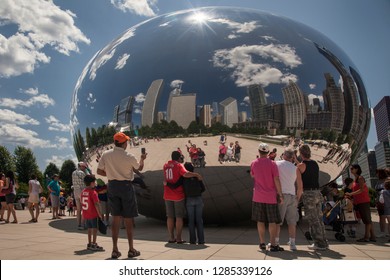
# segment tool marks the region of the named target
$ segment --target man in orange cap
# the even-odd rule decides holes
[[[114,259],[120,258],[121,254],[118,248],[117,244],[119,232],[120,218],[123,216],[126,228],[129,246],[128,257],[131,258],[139,256],[140,252],[135,249],[133,245],[133,218],[139,215],[138,213],[134,189],[132,185],[132,182],[134,178],[134,170],[142,170],[144,166],[144,161],[146,158],[146,154],[142,154],[138,162],[134,155],[126,151],[130,137],[120,131],[114,135],[114,148],[103,153],[99,162],[97,170],[97,174],[108,177],[108,200],[113,218],[112,227],[112,234],[113,248],[111,257]]]

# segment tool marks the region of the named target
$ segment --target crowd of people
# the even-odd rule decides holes
[[[297,250],[296,241],[296,228],[299,218],[298,204],[303,202],[305,217],[308,221],[310,236],[314,242],[307,247],[311,250],[328,250],[329,244],[325,234],[324,213],[324,206],[327,200],[347,199],[354,205],[353,210],[357,217],[364,225],[364,236],[355,241],[360,242],[376,242],[376,237],[372,223],[369,192],[359,165],[351,164],[350,171],[354,178],[348,178],[344,180],[345,185],[340,196],[339,188],[336,183],[330,196],[325,199],[319,183],[319,164],[311,156],[310,146],[302,143],[295,149],[287,147],[277,159],[277,148],[271,150],[267,143],[259,143],[257,158],[250,163],[250,174],[253,178],[252,220],[256,222],[260,249],[275,252],[284,251],[280,237],[280,229],[285,220],[288,227],[288,238],[286,242],[292,251]],[[62,191],[58,174],[54,175],[47,187],[49,194],[48,198],[42,195],[43,189],[34,173],[29,182],[27,206],[31,216],[31,223],[38,222],[39,215],[49,207],[53,219],[61,219],[67,209],[69,214],[77,217],[77,229],[88,230],[88,241],[86,249],[93,251],[105,251],[97,242],[97,233],[100,222],[111,226],[112,244],[111,258],[116,259],[122,256],[118,246],[119,227],[123,224],[127,234],[128,246],[127,257],[132,258],[142,255],[133,245],[134,218],[138,216],[136,196],[133,185],[135,175],[142,171],[147,155],[144,151],[138,160],[133,154],[126,151],[130,139],[126,134],[119,132],[114,135],[114,148],[106,150],[100,154],[96,174],[107,178],[107,184],[101,179],[96,179],[87,163],[79,162],[76,169],[72,174],[72,195],[66,196]],[[203,204],[202,194],[207,188],[200,173],[194,172],[195,168],[204,168],[206,164],[204,151],[189,140],[186,146],[190,162],[184,162],[185,157],[180,148],[171,152],[171,159],[163,165],[164,198],[167,221],[168,243],[182,244],[187,242],[183,237],[184,218],[188,218],[189,244],[205,245],[205,238],[203,220]],[[375,188],[377,209],[380,219],[380,237],[390,236],[390,175],[387,169],[378,169],[377,173],[379,181]],[[18,185],[12,171],[5,174],[1,173],[0,188],[1,214],[0,221],[7,223],[18,223],[14,203]],[[226,144],[227,136],[222,134],[219,144],[218,160],[221,164],[225,162],[240,162],[242,148],[238,142]],[[349,224],[348,235],[354,238],[357,224]],[[265,238],[267,228],[269,237]],[[109,224],[111,214],[113,221]],[[12,215],[13,221],[9,222]]]

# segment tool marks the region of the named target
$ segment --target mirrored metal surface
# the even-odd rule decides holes
[[[351,161],[355,159],[367,137],[370,120],[369,106],[363,82],[356,68],[345,53],[334,43],[320,33],[309,27],[286,18],[254,10],[234,8],[211,7],[172,13],[148,20],[129,29],[96,54],[82,72],[74,91],[71,112],[72,135],[77,156],[96,167],[99,156],[105,149],[110,148],[115,131],[124,131],[133,137],[134,143],[130,150],[138,157],[141,146],[147,148],[148,156],[144,173],[145,187],[136,187],[140,214],[165,220],[165,210],[162,195],[162,165],[170,159],[171,152],[179,147],[185,153],[188,139],[206,152],[206,167],[195,170],[203,174],[207,189],[204,195],[205,206],[204,217],[206,222],[231,222],[250,219],[252,189],[253,183],[247,171],[251,162],[257,156],[257,146],[260,141],[266,142],[281,154],[285,146],[297,147],[301,142],[311,144],[313,157],[320,165],[320,184],[324,185],[338,177]],[[243,146],[240,162],[218,163],[219,136],[222,132],[228,135],[227,143],[239,141]],[[146,144],[142,137],[150,139]]]

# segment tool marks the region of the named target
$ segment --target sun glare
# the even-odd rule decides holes
[[[210,17],[206,14],[202,12],[195,12],[190,16],[189,16],[188,20],[193,23],[196,24],[204,24],[209,18]]]

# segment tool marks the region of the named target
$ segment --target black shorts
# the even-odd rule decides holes
[[[0,196],[0,202],[6,202],[5,194],[4,196]]]
[[[358,204],[355,206],[357,211],[358,211],[362,220],[365,225],[367,224],[371,224],[372,222],[371,218],[371,214],[370,203],[368,202],[366,203],[362,203]]]
[[[107,192],[108,196],[108,200],[112,216],[121,216],[125,218],[132,218],[138,216],[138,212],[137,205],[134,188],[131,181],[122,181],[112,180],[108,182],[108,188]]]

